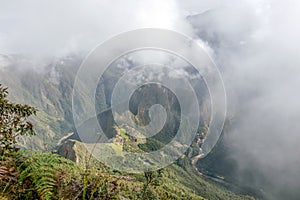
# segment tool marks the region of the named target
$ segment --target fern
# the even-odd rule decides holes
[[[54,194],[54,189],[59,175],[62,171],[66,170],[66,166],[70,166],[73,165],[73,162],[62,158],[58,155],[49,153],[33,152],[25,155],[26,159],[20,166],[19,168],[21,172],[19,178],[20,182],[23,183],[27,180],[31,181],[36,191],[41,198],[45,200],[51,200]]]

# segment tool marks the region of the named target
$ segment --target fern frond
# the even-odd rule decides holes
[[[19,167],[21,172],[19,178],[20,182],[22,183],[26,180],[30,180],[33,184],[36,191],[42,199],[47,200],[51,200],[54,194],[54,189],[57,182],[56,177],[61,171],[66,170],[66,166],[73,166],[74,164],[73,162],[65,159],[56,154],[36,152],[26,152],[25,155],[26,159]]]

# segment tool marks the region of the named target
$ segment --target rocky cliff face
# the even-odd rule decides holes
[[[69,140],[59,146],[57,152],[57,153],[63,157],[71,160],[75,162],[79,162],[77,160],[77,155],[75,154],[77,154],[75,149],[76,147],[75,148],[76,141],[72,140]]]

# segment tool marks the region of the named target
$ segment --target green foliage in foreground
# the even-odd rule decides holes
[[[164,199],[189,199],[202,200],[207,199],[211,200],[218,199],[232,199],[236,200],[243,199],[253,199],[249,197],[236,195],[228,191],[223,190],[189,171],[193,169],[184,170],[182,167],[174,164],[166,168],[156,172],[145,172],[145,174],[125,174],[110,169],[103,163],[96,163],[88,168],[79,167],[76,163],[61,157],[55,154],[29,151],[20,151],[11,155],[17,174],[16,179],[6,182],[0,181],[0,199],[20,199],[24,200],[28,199],[73,199],[83,199],[87,200],[98,199],[143,199],[147,200]]]
[[[159,177],[155,172],[145,173],[145,176],[139,175],[127,175],[112,171],[100,162],[98,166],[92,167],[88,170],[77,166],[74,162],[61,157],[55,154],[38,152],[24,151],[20,151],[11,155],[17,174],[15,179],[7,182],[0,181],[0,197],[4,199],[43,199],[47,200],[54,199],[200,199],[204,199],[193,194],[186,188],[175,188],[168,185],[169,179],[160,173]],[[85,186],[86,189],[84,193]]]
[[[38,195],[43,199],[48,200],[52,199],[54,195],[55,187],[59,180],[58,178],[64,176],[66,169],[70,169],[75,168],[74,164],[72,161],[64,159],[57,155],[49,153],[33,152],[23,152],[23,157],[25,158],[24,162],[20,165],[19,170],[20,170],[19,181],[22,186],[25,182],[30,182]]]
[[[69,160],[62,158],[58,155],[47,153],[27,151],[20,151],[15,153],[10,156],[11,163],[11,167],[15,170],[15,178],[7,182],[0,178],[0,189],[2,189],[2,196],[6,196],[7,199],[39,199],[48,200],[52,199],[56,196],[57,190],[57,186],[59,185],[60,179],[66,177],[68,172],[73,170],[77,168],[75,163]]]
[[[7,99],[8,93],[8,89],[4,87],[0,83],[0,155],[2,158],[6,156],[17,150],[15,145],[17,142],[17,137],[25,135],[34,135],[35,133],[33,129],[33,125],[28,119],[31,115],[36,114],[36,109],[33,107],[27,105],[17,104],[11,102]]]
[[[208,199],[212,200],[216,199],[252,199],[248,197],[236,195],[228,191],[223,190],[206,181],[196,174],[190,163],[189,158],[185,157],[178,160],[178,165],[172,165],[162,170],[155,172],[146,172],[143,174],[127,174],[112,170],[103,163],[99,162],[93,158],[91,162],[84,158],[92,157],[84,150],[75,152],[76,159],[79,159],[78,163],[73,162],[62,157],[56,154],[33,151],[21,151],[15,146],[18,136],[34,134],[33,127],[28,117],[36,112],[35,108],[25,105],[11,103],[6,99],[7,95],[7,89],[0,86],[0,195],[0,199],[11,200],[29,200],[36,199],[47,200],[58,199],[71,200],[75,199],[90,200],[99,199],[103,200],[116,199],[156,200],[178,199],[201,200]],[[151,140],[144,148],[149,150],[160,145],[156,140]],[[84,166],[79,164],[83,162]]]

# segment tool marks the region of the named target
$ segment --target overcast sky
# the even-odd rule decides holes
[[[180,30],[185,32],[189,32],[189,25],[183,20],[184,16],[178,4],[172,0],[139,1],[135,0],[124,1],[120,0],[96,0],[76,1],[72,0],[56,1],[44,1],[34,0],[18,1],[14,0],[10,1],[0,0],[0,53],[9,53],[13,52],[37,55],[40,54],[44,55],[51,54],[59,55],[70,51],[85,50],[90,50],[98,44],[118,33],[144,27],[153,27]]]
[[[10,1],[0,0],[0,54],[9,54],[14,53],[30,55],[34,57],[47,56],[58,56],[78,51],[88,51],[110,37],[121,32],[144,27],[166,28],[181,32],[193,37],[197,35],[213,50],[213,56],[217,64],[221,68],[228,96],[228,105],[229,113],[237,116],[235,127],[229,137],[229,142],[236,151],[232,157],[238,160],[241,171],[250,168],[264,174],[270,182],[268,190],[272,199],[282,199],[279,195],[286,191],[299,193],[300,177],[300,97],[299,93],[300,83],[300,1],[294,0],[222,0],[187,0],[183,1],[165,0],[100,0],[59,0],[43,1],[37,0]],[[190,15],[195,15],[191,20],[186,18]]]

